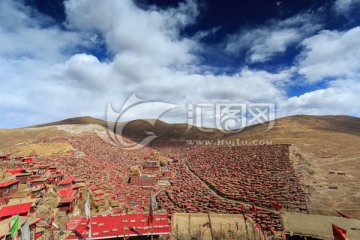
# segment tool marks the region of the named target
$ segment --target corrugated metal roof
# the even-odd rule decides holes
[[[27,213],[29,212],[32,204],[32,202],[26,202],[28,203],[24,203],[13,205],[6,205],[0,208],[0,216],[1,218],[11,216],[18,214],[22,214]]]

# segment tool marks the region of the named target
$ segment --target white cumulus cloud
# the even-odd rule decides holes
[[[261,26],[254,28],[244,29],[237,33],[230,35],[227,41],[225,50],[229,53],[237,55],[242,53],[246,53],[248,61],[252,63],[259,62],[264,62],[269,60],[278,54],[284,53],[289,46],[299,43],[301,40],[319,30],[321,26],[316,20],[314,16],[308,13],[303,13],[284,20],[272,20]]]
[[[360,4],[360,0],[336,0],[334,3],[333,8],[338,14],[347,15],[349,11],[350,11],[352,7],[357,6]]]
[[[352,77],[356,75],[360,72],[360,27],[356,27],[349,30],[340,32],[335,30],[333,31],[325,30],[316,35],[306,39],[301,43],[305,49],[300,58],[299,73],[305,75],[308,81],[311,82],[321,81],[323,78]]]

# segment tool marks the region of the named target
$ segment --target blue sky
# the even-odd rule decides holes
[[[277,117],[299,114],[360,116],[360,14],[360,0],[305,1],[273,1],[267,0],[219,1],[111,0],[71,0],[61,1],[31,0],[21,1],[1,0],[0,5],[0,128],[21,127],[78,116],[90,116],[105,119],[108,102],[118,110],[130,95],[135,94],[146,101],[158,101],[171,103],[178,106],[165,114],[162,119],[169,122],[186,122],[187,104],[214,103],[276,103]],[[145,109],[130,115],[130,119],[146,118],[152,109]]]

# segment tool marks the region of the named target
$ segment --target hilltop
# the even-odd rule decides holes
[[[118,128],[124,126],[123,132],[123,136],[130,139],[135,140],[141,140],[148,135],[146,132],[152,132],[157,135],[159,139],[166,140],[173,140],[196,139],[216,139],[225,137],[225,133],[224,133],[217,129],[211,129],[210,128],[211,132],[204,132],[195,126],[190,125],[182,123],[174,123],[172,124],[166,123],[160,120],[152,119],[140,119],[127,122],[121,122],[117,123],[116,127]],[[114,122],[109,122],[99,119],[87,116],[85,117],[79,117],[71,118],[55,122],[48,123],[34,126],[39,128],[44,127],[64,125],[87,125],[94,124],[99,125],[106,128],[113,129],[114,127]]]

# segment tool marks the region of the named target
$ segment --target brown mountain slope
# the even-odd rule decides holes
[[[245,129],[240,133],[227,136],[227,140],[239,139],[243,141],[247,140],[250,144],[254,140],[267,140],[273,143],[290,143],[292,144],[290,157],[297,172],[302,176],[301,180],[309,192],[308,208],[310,212],[315,214],[334,215],[333,209],[339,210],[349,214],[356,218],[360,218],[360,176],[359,172],[360,166],[360,118],[345,116],[293,116],[276,120],[273,130],[265,131],[268,125],[256,125]]]
[[[343,157],[349,156],[351,157],[360,153],[359,142],[360,144],[360,118],[345,116],[315,116],[299,115],[282,118],[275,121],[274,126],[271,130],[267,131],[268,123],[260,124],[248,127],[239,133],[229,135],[224,139],[239,139],[250,143],[254,140],[268,140],[274,143],[286,143],[295,144],[306,152],[310,152],[319,157],[344,156]]]
[[[75,132],[84,132],[94,131],[94,128],[99,129],[98,125],[107,128],[107,122],[103,120],[90,117],[76,117],[55,122],[43,124],[25,128],[13,129],[0,129],[0,151],[7,151],[15,146],[18,148],[23,145],[26,145],[43,138],[50,137],[69,135],[68,130],[71,126],[75,126],[74,129]],[[204,132],[193,126],[188,131],[188,124],[170,124],[157,120],[149,120],[136,120],[117,124],[118,129],[124,125],[123,136],[136,142],[141,140],[148,136],[147,132],[153,132],[159,137],[154,140],[165,141],[171,140],[198,139],[215,139],[222,138],[226,135],[217,129],[213,129],[212,133]],[[110,129],[113,129],[113,123],[110,123]]]
[[[143,139],[148,136],[146,132],[152,132],[159,137],[158,140],[167,140],[202,139],[215,139],[222,138],[226,135],[217,129],[213,129],[210,133],[201,131],[198,127],[192,126],[187,130],[189,124],[183,124],[179,123],[171,124],[166,123],[160,120],[150,119],[139,119],[134,121],[119,123],[116,124],[117,129],[124,126],[122,133],[122,135],[134,141]],[[43,124],[34,127],[54,126],[72,124],[84,125],[85,124],[97,124],[107,128],[108,127],[107,122],[103,120],[90,117],[77,117],[55,122]],[[113,122],[109,122],[110,129],[114,129],[113,126]]]
[[[0,129],[0,152],[5,151],[5,152],[9,149],[15,146],[21,146],[26,145],[35,141],[48,137],[63,136],[67,134],[65,131],[60,130],[55,126],[53,127],[31,128],[8,129]]]
[[[97,124],[106,127],[106,121],[88,116],[84,116],[80,117],[76,117],[62,120],[48,123],[32,126],[33,127],[37,127],[54,126],[71,124]]]

